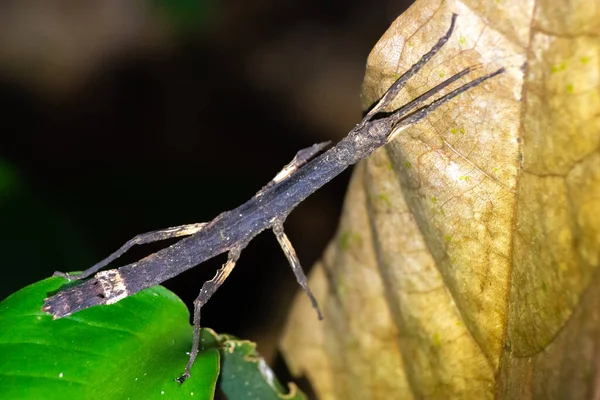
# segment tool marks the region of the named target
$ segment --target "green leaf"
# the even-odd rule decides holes
[[[214,345],[214,333],[203,331],[202,339],[206,349],[200,353],[192,370],[192,377],[180,386],[173,380],[184,371],[192,341],[192,329],[187,308],[174,294],[162,287],[150,288],[110,306],[93,307],[57,321],[41,311],[44,298],[61,287],[67,281],[62,278],[50,278],[29,286],[15,293],[0,303],[0,391],[3,399],[156,399],[212,399],[219,371],[219,354]]]
[[[220,383],[220,387],[229,400],[279,400],[283,399],[290,400],[305,400],[305,396],[293,383],[289,384],[289,390],[286,392],[282,385],[276,379],[273,372],[268,366],[265,361],[256,351],[256,344],[246,340],[242,340],[226,335],[219,335],[222,361],[222,373]]]

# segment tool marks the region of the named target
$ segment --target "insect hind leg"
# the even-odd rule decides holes
[[[140,234],[128,241],[120,248],[106,258],[79,274],[74,275],[57,271],[52,276],[60,276],[66,278],[70,281],[84,279],[92,275],[121,256],[135,245],[151,243],[168,239],[191,235],[192,235],[200,231],[207,223],[194,223],[196,224],[191,224],[168,228],[163,230],[159,230]]]

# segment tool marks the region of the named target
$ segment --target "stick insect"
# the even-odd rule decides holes
[[[300,151],[293,160],[251,199],[234,210],[223,212],[210,222],[185,225],[138,235],[105,259],[78,275],[58,272],[54,273],[74,281],[94,276],[78,285],[64,289],[46,299],[42,309],[56,319],[64,317],[93,306],[113,304],[139,291],[159,284],[217,255],[227,252],[228,259],[211,280],[204,283],[194,303],[194,323],[193,344],[185,371],[177,380],[181,383],[190,376],[190,370],[198,353],[199,347],[201,309],[232,271],[242,251],[255,236],[267,229],[272,230],[287,258],[298,282],[310,300],[320,319],[324,318],[317,302],[310,290],[298,257],[283,228],[283,224],[291,211],[306,198],[346,169],[390,141],[409,126],[422,120],[441,106],[462,93],[504,72],[504,68],[476,78],[423,106],[427,100],[480,66],[467,67],[391,113],[382,112],[395,98],[408,81],[447,43],[454,29],[457,15],[453,13],[449,29],[421,59],[399,77],[362,120],[336,145],[323,153],[329,143],[321,143]],[[139,261],[114,269],[97,272],[118,258],[133,246],[183,236],[188,237]]]

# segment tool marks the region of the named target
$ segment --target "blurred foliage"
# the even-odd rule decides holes
[[[18,189],[19,179],[16,172],[14,167],[4,160],[0,159],[0,206],[4,200],[15,194]]]
[[[210,17],[210,12],[216,5],[216,0],[151,0],[151,3],[160,10],[159,12],[164,14],[176,28],[184,32],[190,33],[198,30]]]
[[[2,228],[0,232],[0,243],[2,243],[2,260],[4,274],[11,279],[2,279],[0,283],[0,298],[1,298],[33,281],[48,275],[50,268],[61,269],[80,268],[91,263],[88,250],[78,228],[68,217],[48,203],[23,180],[22,176],[12,164],[4,160],[0,162],[0,208],[2,215]],[[21,264],[21,268],[7,267]]]
[[[91,0],[81,0],[76,3],[66,0],[58,0],[50,2],[43,1],[25,2],[0,2],[0,72],[17,79],[39,93],[50,97],[74,93],[81,89],[89,79],[103,67],[126,55],[142,55],[146,52],[155,52],[164,50],[178,43],[184,36],[199,36],[207,23],[211,21],[211,12],[216,6],[212,0],[154,0],[150,1],[134,0],[126,2],[111,0],[99,2]]]

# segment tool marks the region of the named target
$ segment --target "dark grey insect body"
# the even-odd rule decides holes
[[[283,224],[290,212],[306,198],[346,169],[390,141],[403,129],[421,120],[451,99],[491,78],[504,72],[504,68],[470,81],[427,105],[421,106],[428,99],[478,67],[469,67],[451,77],[394,112],[386,115],[380,113],[397,95],[409,79],[417,73],[447,42],[455,26],[456,14],[453,14],[450,27],[429,52],[399,78],[357,126],[340,142],[320,155],[316,156],[327,144],[319,144],[303,150],[268,184],[251,199],[234,210],[224,212],[208,223],[192,224],[144,234],[137,236],[107,258],[79,275],[73,276],[62,273],[55,273],[73,280],[96,276],[78,285],[62,290],[45,301],[43,310],[58,319],[95,305],[112,304],[139,291],[159,284],[221,253],[228,252],[228,260],[211,281],[205,282],[194,304],[194,339],[189,361],[184,374],[178,379],[180,383],[190,376],[190,370],[198,352],[200,329],[200,310],[231,272],[242,250],[256,235],[267,229],[272,229],[288,259],[299,283],[308,295],[320,318],[322,314],[315,299],[307,286],[306,277],[294,250],[283,230]],[[96,272],[113,261],[134,245],[187,235],[192,235],[175,244],[134,263],[119,268],[100,272]]]

